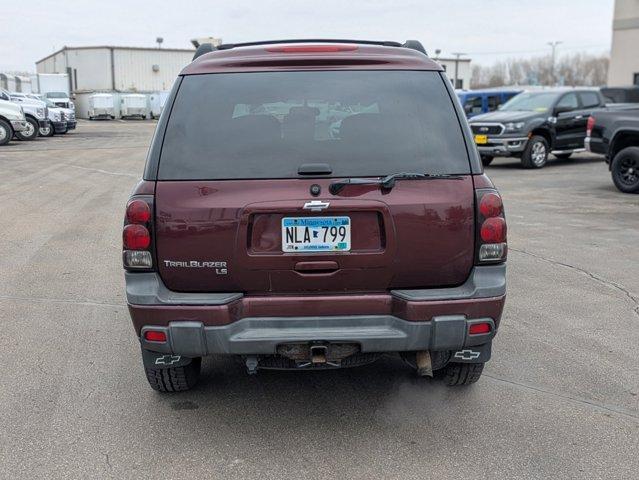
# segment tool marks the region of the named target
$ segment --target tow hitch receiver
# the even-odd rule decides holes
[[[315,345],[310,347],[311,362],[314,364],[323,364],[327,362],[327,355],[328,347],[324,345]]]

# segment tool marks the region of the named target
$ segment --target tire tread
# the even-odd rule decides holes
[[[484,363],[450,363],[445,370],[444,382],[450,386],[459,386],[470,385],[478,381],[481,376],[484,367]]]

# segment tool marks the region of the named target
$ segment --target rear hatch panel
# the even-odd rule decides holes
[[[321,194],[314,198],[309,193],[311,185],[318,184],[325,193],[333,179],[317,179],[194,181],[159,181],[156,187],[156,248],[160,275],[168,289],[187,292],[222,292],[239,291],[249,294],[375,292],[396,288],[422,288],[458,285],[465,281],[472,267],[474,252],[474,196],[472,178],[468,174],[461,179],[417,180],[400,180],[392,190],[383,191],[376,185],[348,186],[337,196]],[[283,217],[303,217],[308,216],[348,216],[351,220],[351,248],[350,252],[282,253],[281,221]],[[311,212],[302,207],[310,200],[321,200],[331,204],[323,212]]]

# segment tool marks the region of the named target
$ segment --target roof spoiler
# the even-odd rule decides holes
[[[416,40],[408,40],[403,44],[393,41],[380,41],[360,40],[338,39],[290,39],[288,40],[281,40],[261,41],[230,44],[222,44],[216,47],[209,43],[204,43],[199,45],[193,57],[194,60],[207,53],[217,50],[228,50],[238,47],[255,46],[277,44],[300,43],[346,43],[355,44],[374,45],[405,48],[415,50],[427,56],[427,52],[421,42]]]

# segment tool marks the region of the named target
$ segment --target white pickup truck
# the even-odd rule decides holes
[[[22,107],[27,122],[26,129],[16,132],[16,136],[22,140],[34,140],[38,136],[40,128],[45,128],[50,127],[50,122],[48,118],[48,111],[44,102],[31,99],[24,94],[18,93],[11,93],[3,89],[0,92],[0,99],[15,103]]]
[[[22,132],[27,129],[27,123],[23,109],[18,105],[14,103],[0,99],[0,146],[8,143],[13,137],[15,133]]]

